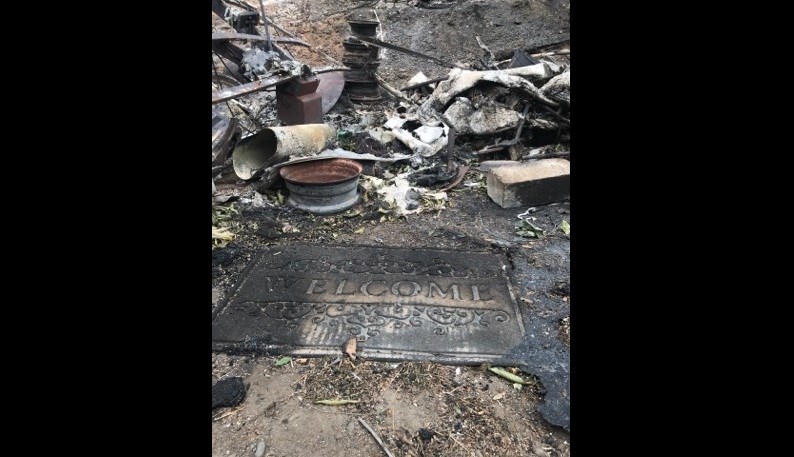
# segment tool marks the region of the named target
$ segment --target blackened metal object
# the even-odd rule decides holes
[[[362,37],[375,38],[379,21],[360,18],[362,11],[350,16],[348,20],[352,35],[347,37],[343,43],[345,52],[341,61],[351,69],[345,72],[345,91],[352,102],[362,104],[377,102],[381,100],[379,89],[375,73],[380,65],[379,54],[379,48],[357,40]]]
[[[331,214],[346,210],[356,204],[360,197],[358,190],[359,177],[363,169],[362,165],[356,161],[344,159],[332,159],[325,161],[317,161],[301,163],[282,167],[279,172],[285,182],[290,193],[287,202],[292,205],[309,212],[317,214]]]

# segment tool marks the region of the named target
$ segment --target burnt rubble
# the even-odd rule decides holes
[[[480,192],[485,202],[497,210],[534,211],[534,207],[567,201],[570,187],[570,76],[569,43],[560,41],[538,49],[491,49],[480,35],[469,36],[482,51],[462,60],[428,48],[414,49],[391,42],[383,29],[389,26],[389,15],[378,16],[373,9],[358,9],[343,14],[348,28],[336,57],[326,54],[315,41],[294,35],[248,4],[217,1],[213,5],[213,126],[212,133],[213,247],[222,248],[235,240],[241,230],[232,223],[236,209],[228,203],[239,202],[238,208],[265,210],[274,217],[254,229],[286,237],[299,230],[288,218],[297,213],[320,220],[353,219],[384,221],[410,217],[435,217],[464,192]],[[555,360],[562,360],[559,372],[544,372],[546,364],[526,363],[556,397],[540,411],[556,425],[567,427],[568,420],[567,379],[567,353],[554,345]],[[382,70],[395,55],[405,55],[436,65],[437,72],[409,70],[398,79]],[[549,234],[532,223],[532,216],[520,217],[517,236],[536,241]],[[414,2],[418,10],[454,8],[454,1]],[[322,64],[306,64],[289,51],[299,48],[317,55]],[[486,239],[490,246],[505,246],[504,241]],[[511,362],[525,356],[512,353]],[[561,233],[569,235],[568,221]],[[420,39],[433,42],[432,35]]]
[[[504,160],[506,165],[547,158],[569,158],[570,69],[566,57],[554,59],[555,52],[533,53],[518,49],[506,60],[503,52],[495,53],[476,35],[475,39],[484,52],[467,62],[450,63],[438,56],[429,55],[380,40],[382,23],[373,9],[355,9],[344,17],[350,32],[342,43],[344,52],[340,62],[325,54],[328,67],[312,68],[293,58],[284,46],[312,47],[266,18],[262,21],[287,36],[283,38],[266,33],[266,39],[257,39],[248,22],[241,27],[232,7],[225,11],[226,22],[216,19],[214,50],[223,72],[215,71],[215,129],[213,133],[214,186],[238,186],[242,194],[285,187],[276,168],[313,155],[326,160],[344,157],[333,150],[355,153],[377,152],[378,159],[395,159],[376,165],[364,158],[363,186],[369,183],[368,172],[379,181],[374,185],[429,194],[448,191],[450,184],[463,185],[467,173],[488,176],[488,169],[478,170],[478,163],[488,160]],[[377,74],[382,60],[382,48],[420,58],[448,68],[446,77],[429,78],[419,71],[399,90]],[[292,144],[309,144],[311,130],[284,130],[291,136],[272,136],[279,129],[303,124],[324,125],[336,132],[308,151],[290,149]],[[525,168],[516,167],[517,178],[500,183],[499,195],[511,195],[511,181],[524,190],[544,185],[529,175],[520,175]],[[422,212],[415,202],[407,205],[405,196],[395,196],[392,205],[400,215]],[[248,154],[267,159],[255,161],[257,168],[242,170],[230,159]],[[565,199],[568,193],[557,189],[550,194]],[[322,74],[340,76],[322,79]]]

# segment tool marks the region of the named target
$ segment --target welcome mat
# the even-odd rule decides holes
[[[232,351],[236,350],[307,356],[341,354],[341,346],[354,336],[358,341],[358,355],[365,358],[388,360],[425,360],[463,364],[476,364],[505,359],[524,339],[526,332],[506,272],[507,258],[492,253],[362,246],[290,245],[268,247],[253,258],[225,302],[213,315],[212,336],[214,350]]]

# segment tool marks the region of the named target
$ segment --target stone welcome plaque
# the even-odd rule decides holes
[[[525,330],[505,269],[506,259],[498,254],[441,250],[356,246],[286,245],[267,248],[253,259],[223,305],[214,312],[212,330],[213,345],[216,350],[249,350],[296,355],[341,354],[341,345],[353,336],[358,339],[359,355],[373,359],[432,360],[441,362],[478,363],[501,360],[524,339]]]

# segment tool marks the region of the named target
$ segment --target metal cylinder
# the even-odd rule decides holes
[[[259,176],[264,169],[275,164],[294,158],[313,156],[327,148],[336,139],[336,130],[332,126],[325,124],[304,124],[300,125],[281,127],[269,127],[249,137],[240,140],[232,153],[232,165],[237,176],[246,180]]]
[[[329,214],[338,212],[348,209],[357,203],[360,197],[358,190],[359,177],[363,169],[362,165],[356,161],[344,159],[332,159],[328,160],[300,163],[281,167],[280,174],[290,192],[287,203],[309,212],[317,214]]]

